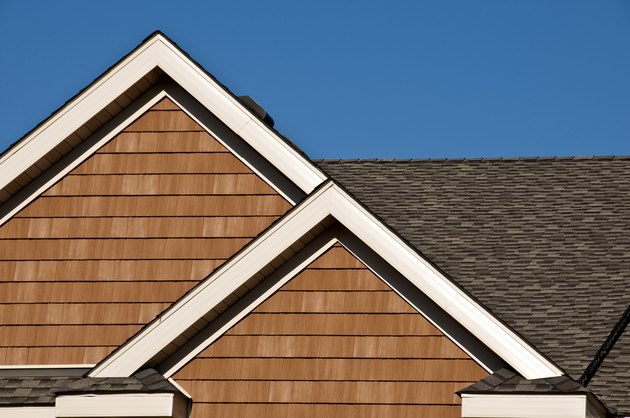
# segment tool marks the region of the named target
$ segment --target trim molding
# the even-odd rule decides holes
[[[62,395],[57,397],[54,410],[56,418],[93,417],[135,417],[186,418],[188,401],[171,393],[157,393],[153,394],[119,394],[95,395],[91,394],[73,395]]]
[[[31,407],[27,406],[17,407],[12,407],[0,406],[0,418],[56,418],[55,407]]]
[[[490,373],[505,367],[505,363],[449,316],[396,271],[346,229],[338,224],[331,225],[328,229],[295,255],[282,266],[237,302],[162,363],[156,368],[166,377],[170,377],[178,371],[219,338],[229,329],[262,303],[335,244],[339,243],[416,310],[473,359]]]
[[[89,375],[93,377],[128,376],[145,364],[199,319],[211,310],[308,232],[333,218],[369,247],[417,288],[497,355],[528,379],[542,378],[563,375],[562,371],[465,293],[398,237],[334,182],[330,181],[318,189],[230,260],[98,365]]]
[[[329,233],[325,233],[301,251],[294,257],[265,279],[261,284],[251,291],[205,328],[172,355],[158,367],[158,371],[168,378],[172,376],[200,353],[258,306],[270,297],[281,287],[336,243],[338,241]]]
[[[309,193],[327,178],[324,173],[259,120],[235,98],[161,33],[157,32],[56,113],[12,147],[0,159],[0,190],[7,185],[85,123],[148,73],[158,67],[225,124],[229,128],[284,174],[304,192]]]
[[[295,185],[279,170],[259,155],[239,137],[230,130],[178,85],[172,82],[160,82],[143,94],[118,115],[98,130],[44,173],[0,206],[0,226],[83,162],[92,156],[100,148],[119,134],[136,119],[140,117],[163,98],[168,98],[178,105],[184,113],[188,115],[232,154],[290,203],[294,205],[305,197],[305,193]]]
[[[474,394],[462,394],[462,418],[602,418],[606,416],[604,409],[600,406],[595,405],[587,394]]]

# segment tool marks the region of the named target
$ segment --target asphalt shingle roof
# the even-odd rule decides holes
[[[7,376],[0,377],[0,407],[10,405],[54,405],[55,397],[60,394],[79,393],[172,393],[179,392],[171,383],[155,370],[151,369],[146,369],[126,378],[93,378],[77,376],[17,376],[13,377]]]
[[[549,378],[529,380],[508,369],[501,369],[494,373],[460,391],[460,393],[548,393],[585,393],[589,391],[574,380],[567,376],[562,376]]]
[[[630,412],[630,387],[629,380],[630,370],[630,334],[627,329],[607,356],[597,372],[588,385],[588,388],[609,404],[626,413]]]
[[[594,356],[630,302],[630,158],[559,158],[452,160],[358,160],[322,161],[317,164],[346,188],[386,223],[491,311],[577,380]],[[630,349],[624,350],[628,344],[625,340],[613,365],[610,360],[603,365],[615,369],[595,377],[591,385],[598,397],[625,412],[630,412],[630,402],[600,391],[630,392]]]

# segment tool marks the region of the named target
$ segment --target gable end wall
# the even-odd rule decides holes
[[[98,362],[245,245],[291,207],[289,203],[167,98],[153,107],[80,165],[0,227],[0,364],[11,365],[38,364],[90,364]]]
[[[172,377],[191,394],[194,402],[192,418],[241,416],[276,417],[305,416],[368,416],[391,417],[424,416],[461,417],[461,399],[454,393],[488,374],[484,370],[346,250],[338,244],[324,254],[179,371]]]

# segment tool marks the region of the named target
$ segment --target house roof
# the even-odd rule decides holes
[[[504,368],[482,379],[460,391],[460,393],[563,393],[580,393],[587,392],[587,389],[582,386],[577,382],[566,375],[547,378],[527,380],[510,369]]]
[[[626,412],[630,411],[629,383],[628,382],[630,359],[630,333],[624,332],[605,359],[588,385],[588,388],[598,395],[602,399],[619,410]]]
[[[575,379],[580,377],[630,303],[630,289],[627,285],[630,269],[630,157],[594,157],[588,158],[478,159],[446,160],[356,160],[320,161],[319,166],[348,189],[351,193],[487,308],[547,355]],[[608,392],[628,393],[630,350],[624,350],[629,337],[625,336],[611,353],[617,361],[605,360],[599,375],[594,378],[592,388],[604,391],[597,396],[620,409],[630,410],[630,405],[614,403],[621,399],[609,397]]]
[[[107,393],[111,394],[128,393],[179,393],[178,389],[154,369],[146,369],[128,377],[104,378],[97,378],[78,376],[0,376],[0,406],[23,405],[54,405],[56,396],[63,394],[78,394],[83,393],[102,394]]]

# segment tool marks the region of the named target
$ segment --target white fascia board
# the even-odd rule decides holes
[[[159,33],[148,40],[57,113],[6,153],[0,160],[0,190],[80,127],[154,68],[159,67],[264,157],[274,165],[307,194],[326,179],[324,174],[255,117],[200,68],[176,48],[173,44]]]
[[[467,394],[462,394],[462,418],[590,418],[587,413],[589,400],[586,394]],[[604,417],[604,415],[598,415],[598,417]]]
[[[0,418],[56,418],[55,411],[55,407],[36,407],[22,406],[20,407],[0,407]]]
[[[129,376],[133,373],[195,322],[212,309],[307,232],[331,215],[373,250],[489,348],[526,378],[531,379],[563,375],[562,371],[534,349],[472,299],[393,233],[343,190],[329,181],[286,215],[270,229],[181,300],[99,365],[89,375],[93,377]]]
[[[40,159],[61,142],[143,77],[156,66],[158,49],[157,40],[152,39],[140,47],[133,53],[108,72],[90,87],[11,149],[0,159],[0,189],[4,188],[10,182]]]
[[[87,394],[83,395],[64,395],[56,397],[55,412],[57,418],[92,417],[156,417],[185,418],[177,411],[175,395],[171,393],[158,393],[156,394],[116,394],[94,395]]]

